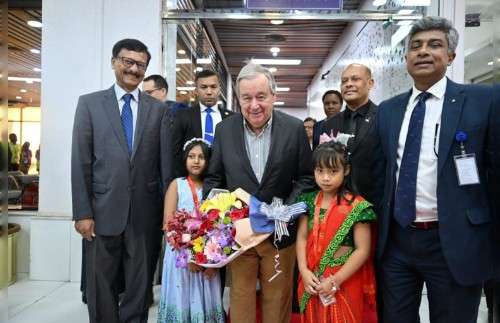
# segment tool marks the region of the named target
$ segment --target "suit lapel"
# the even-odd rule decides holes
[[[268,177],[270,173],[272,166],[273,161],[278,160],[278,156],[276,156],[277,152],[281,151],[278,146],[282,141],[278,140],[279,134],[283,134],[282,123],[278,114],[273,112],[273,116],[271,134],[271,141],[269,149],[268,157],[266,161],[266,165],[264,171],[260,185],[262,185]]]
[[[150,106],[144,102],[144,95],[139,91],[139,97],[137,117],[136,126],[134,133],[133,151],[132,152],[131,161],[134,157],[142,137],[143,131],[145,127],[146,122],[149,115]]]
[[[390,160],[396,161],[397,155],[397,150],[400,132],[402,124],[406,110],[412,91],[410,90],[406,95],[402,96],[400,100],[396,102],[394,107],[392,108],[391,115],[391,124],[390,128],[392,132],[390,134]]]
[[[354,142],[351,151],[352,154],[360,145],[360,144],[368,132],[369,129],[371,129],[374,123],[375,115],[375,111],[376,111],[372,102],[369,109],[369,110],[366,116],[363,120],[356,138],[354,138]]]
[[[246,149],[246,145],[244,135],[245,137],[244,131],[243,118],[240,114],[240,118],[237,119],[233,133],[235,139],[234,142],[235,145],[234,150],[239,157],[244,170],[247,172],[251,180],[258,186],[258,181],[252,169],[250,161],[248,157],[248,153]]]
[[[119,111],[118,102],[114,90],[113,85],[106,93],[103,102],[104,109],[107,116],[115,134],[120,145],[128,157],[128,147],[126,141],[125,136],[121,122],[120,109]]]
[[[193,131],[195,135],[195,137],[202,138],[204,137],[202,130],[201,112],[201,108],[199,104],[198,104],[192,108],[192,119],[188,120],[188,124],[192,122],[193,126]],[[192,138],[187,138],[190,139]]]
[[[441,126],[439,142],[438,161],[438,176],[442,169],[446,160],[448,159],[448,154],[454,139],[461,116],[464,102],[464,96],[459,86],[448,79],[447,87],[444,98],[441,120]]]

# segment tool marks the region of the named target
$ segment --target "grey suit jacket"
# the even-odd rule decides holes
[[[170,180],[170,165],[171,151],[169,143],[169,112],[162,103],[140,92],[138,110],[132,154],[129,156],[116,96],[113,88],[84,95],[79,98],[74,121],[72,144],[72,170],[71,174],[72,186],[73,220],[93,218],[95,222],[95,233],[101,235],[117,235],[123,232],[127,224],[132,225],[138,230],[145,232],[161,224],[162,216],[162,192]]]

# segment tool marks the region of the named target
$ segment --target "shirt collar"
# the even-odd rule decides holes
[[[199,101],[200,109],[200,110],[202,113],[206,111],[207,108],[208,110],[208,107],[202,103],[200,102]],[[218,106],[216,103],[215,105],[210,108],[214,111],[212,112],[219,112]]]
[[[260,133],[258,135],[250,128],[248,123],[244,117],[243,119],[243,123],[246,130],[250,133],[258,137],[259,137],[267,131],[271,129],[272,125],[273,116],[271,115],[270,119],[267,122]]]
[[[364,118],[367,114],[371,105],[371,101],[369,99],[368,102],[354,111],[348,108],[350,107],[346,106],[345,113],[346,117],[350,117],[351,114],[356,115],[360,115]]]
[[[139,89],[137,88],[135,88],[132,92],[128,92],[126,91],[117,84],[115,83],[114,89],[116,97],[119,99],[117,100],[122,100],[124,94],[130,93],[133,97],[133,100],[137,102],[138,102],[139,93]]]
[[[429,93],[434,97],[440,100],[443,98],[446,90],[447,84],[447,77],[445,76],[437,82],[433,85],[432,85],[428,90],[424,91]],[[415,102],[416,99],[419,94],[423,92],[423,91],[418,90],[414,84],[412,91],[411,97],[410,98],[410,102]]]

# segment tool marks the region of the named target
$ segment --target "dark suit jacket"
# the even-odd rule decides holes
[[[443,106],[438,154],[437,197],[440,242],[445,259],[455,280],[461,285],[469,285],[481,283],[492,275],[494,258],[499,256],[494,254],[496,247],[493,242],[494,223],[498,220],[498,211],[494,211],[490,195],[492,190],[498,192],[499,185],[500,155],[500,91],[489,86],[471,85],[461,85],[448,80]],[[377,119],[377,130],[380,146],[381,162],[376,169],[382,173],[378,186],[383,187],[383,213],[379,215],[378,258],[382,257],[389,235],[395,186],[397,146],[402,122],[411,91],[392,98],[380,104]],[[459,186],[453,156],[460,154],[460,148],[455,138],[456,131],[465,131],[468,136],[465,146],[466,152],[475,154],[481,183],[476,185]]]
[[[175,114],[172,130],[172,143],[174,155],[174,168],[173,170],[174,178],[185,175],[185,167],[182,160],[184,143],[193,138],[203,138],[202,129],[202,123],[200,115],[200,108],[199,104],[197,104],[191,108],[178,110]],[[234,113],[224,109],[218,108],[221,114],[222,120]]]
[[[313,128],[313,150],[318,146],[319,142],[319,138],[322,133],[323,125],[327,120],[326,118],[317,122],[316,122]]]
[[[169,134],[169,113],[162,103],[147,95],[139,92],[139,102],[132,156],[129,155],[120,115],[117,99],[113,87],[109,89],[84,95],[79,98],[74,121],[72,144],[72,165],[71,178],[72,184],[73,220],[93,218],[95,222],[95,232],[100,235],[120,235],[127,225],[132,225],[140,232],[147,232],[154,227],[161,224],[162,214],[162,187],[170,181],[170,148],[167,141]]]
[[[375,181],[373,169],[375,160],[374,159],[375,145],[376,141],[375,136],[376,132],[375,125],[375,119],[377,107],[374,103],[370,101],[370,107],[365,119],[363,120],[356,136],[349,145],[349,150],[351,154],[351,179],[353,187],[358,193],[371,203],[375,203],[380,192],[376,192],[375,187]],[[339,132],[345,132],[344,124],[345,116],[345,109],[344,111],[329,119],[324,122],[322,128],[321,133],[326,133],[330,134],[331,130],[335,135]]]
[[[271,135],[271,143],[268,158],[261,183],[256,178],[249,160],[245,144],[243,118],[241,114],[236,114],[225,120],[217,126],[214,144],[207,177],[204,182],[204,195],[208,194],[212,188],[225,188],[232,191],[238,188],[243,189],[260,200],[269,203],[276,197],[283,199],[287,204],[293,203],[300,193],[313,187],[311,152],[302,121],[278,111],[274,111],[273,115]],[[284,239],[279,245],[280,249],[294,243],[296,235],[296,224],[289,226],[291,237]]]

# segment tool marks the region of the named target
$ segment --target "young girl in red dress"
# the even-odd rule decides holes
[[[313,160],[315,180],[321,190],[302,194],[298,199],[308,204],[309,212],[300,218],[296,245],[298,266],[300,273],[298,289],[298,299],[301,315],[301,323],[353,323],[376,322],[375,282],[372,261],[373,240],[372,225],[376,218],[371,204],[348,189],[346,178],[350,172],[345,145],[332,141],[320,144],[313,153]]]

